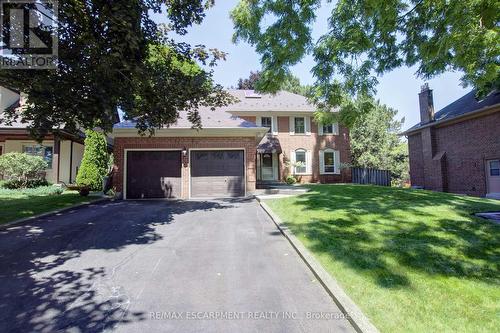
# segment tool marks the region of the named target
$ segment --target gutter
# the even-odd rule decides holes
[[[479,116],[480,114],[490,112],[488,111],[493,111],[492,113],[496,111],[500,111],[500,107],[498,110],[494,110],[500,106],[500,104],[496,104],[491,106],[481,108],[468,113],[463,114],[455,117],[442,119],[440,120],[431,122],[416,128],[408,130],[400,134],[400,136],[407,136],[415,133],[421,130],[429,127],[433,127],[439,125],[444,124],[465,118]]]
[[[261,137],[261,138],[265,136],[269,129],[265,127],[253,127],[249,128],[229,127],[205,128],[199,129],[194,129],[190,127],[186,127],[184,128],[168,128],[155,130],[154,137],[173,137],[182,135],[198,137],[212,136],[223,136],[227,135],[236,136],[251,136],[256,135]],[[136,127],[133,128],[114,128],[110,136],[113,138],[122,137],[141,137]],[[142,137],[149,137],[146,134]]]

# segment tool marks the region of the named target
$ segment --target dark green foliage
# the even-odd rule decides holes
[[[107,145],[105,136],[101,133],[92,130],[88,130],[84,133],[86,134],[84,155],[76,178],[76,184],[88,186],[90,190],[97,191],[102,190],[102,178],[107,175],[109,157],[107,151]]]
[[[1,85],[26,94],[27,100],[22,113],[6,110],[4,122],[8,123],[16,119],[29,123],[33,135],[39,139],[54,128],[63,128],[74,133],[80,128],[92,128],[99,127],[108,132],[117,120],[117,107],[121,108],[126,118],[140,117],[138,125],[142,131],[168,125],[176,120],[178,112],[188,107],[196,107],[201,104],[212,106],[224,105],[225,94],[220,86],[212,84],[212,70],[202,70],[196,75],[180,71],[176,63],[181,62],[191,63],[195,61],[212,66],[225,57],[224,53],[214,49],[207,49],[202,45],[191,46],[174,40],[168,33],[172,31],[182,35],[187,32],[186,28],[203,20],[206,10],[214,4],[212,0],[171,0],[167,1],[151,0],[122,0],[118,1],[91,0],[87,1],[61,1],[59,5],[57,33],[58,37],[58,70],[0,70]],[[161,59],[152,63],[150,59],[151,45],[168,47],[170,51],[158,55]],[[168,26],[157,25],[150,16],[162,12],[170,22]],[[200,126],[195,110],[191,118],[196,126]],[[161,68],[153,67],[160,60]],[[167,100],[168,106],[162,105]]]
[[[10,195],[14,197],[19,195],[34,196],[41,196],[58,195],[62,194],[64,190],[60,186],[46,185],[42,185],[37,187],[20,189],[0,188],[0,196],[8,196]]]
[[[366,98],[374,95],[378,76],[402,66],[416,66],[418,78],[427,79],[439,75],[446,71],[459,71],[463,73],[462,84],[476,88],[480,96],[500,87],[500,9],[498,1],[482,0],[447,1],[443,0],[395,0],[391,1],[369,0],[340,0],[335,3],[328,22],[328,32],[313,41],[311,31],[318,8],[323,5],[321,0],[241,0],[231,14],[235,27],[234,40],[250,42],[261,56],[262,71],[259,86],[262,91],[274,92],[280,89],[281,83],[290,72],[290,67],[297,64],[308,54],[312,54],[315,62],[312,72],[316,79],[311,97],[321,112],[330,112],[337,108],[340,112],[339,119],[346,125],[350,126],[371,109],[356,108],[353,100]]]
[[[407,142],[402,140],[398,135],[405,120],[396,120],[397,111],[384,105],[374,101],[370,112],[355,122],[350,131],[350,136],[352,160],[353,166],[365,168],[373,168],[391,171],[391,176],[395,185],[401,186],[409,179],[409,166]]]
[[[45,169],[47,168],[47,164],[43,158],[39,156],[34,156],[22,153],[12,152],[0,156],[0,175],[2,175],[5,181],[2,187],[13,189],[34,187],[47,185],[47,181],[45,179]]]
[[[302,85],[299,78],[289,73],[282,82],[281,81],[278,90],[282,90],[297,94],[304,96],[307,96],[311,89],[311,87],[307,85]],[[237,85],[237,89],[251,90],[255,90],[259,91],[262,90],[260,86],[261,82],[261,71],[251,71],[249,77],[245,79],[239,78]]]

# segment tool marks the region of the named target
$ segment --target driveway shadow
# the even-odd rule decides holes
[[[92,332],[111,328],[120,323],[146,320],[147,313],[129,311],[130,300],[123,288],[116,284],[105,267],[86,267],[71,269],[60,267],[70,260],[81,257],[86,251],[93,250],[118,251],[130,245],[152,244],[164,238],[156,230],[157,226],[173,224],[177,216],[191,212],[224,209],[234,207],[228,203],[199,201],[170,202],[160,201],[120,201],[103,204],[95,204],[66,213],[37,220],[29,224],[0,231],[0,332],[40,332],[69,331]]]

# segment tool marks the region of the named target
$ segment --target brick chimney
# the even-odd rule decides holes
[[[434,121],[434,112],[433,97],[433,93],[429,86],[427,82],[421,87],[421,91],[419,94],[419,104],[420,112],[421,124],[423,124]]]

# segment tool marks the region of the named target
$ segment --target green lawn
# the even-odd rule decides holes
[[[76,192],[65,192],[62,194],[51,194],[38,193],[41,191],[13,191],[2,189],[0,191],[0,224],[27,217],[42,213],[59,209],[79,203],[89,202],[96,199],[96,197],[82,197]]]
[[[500,210],[500,201],[491,200],[424,191],[356,185],[311,185],[311,192],[300,196],[266,201],[275,213],[279,215],[291,230],[316,257],[327,271],[336,278],[350,296],[377,327],[383,332],[500,332],[500,226],[470,215],[474,212]]]

